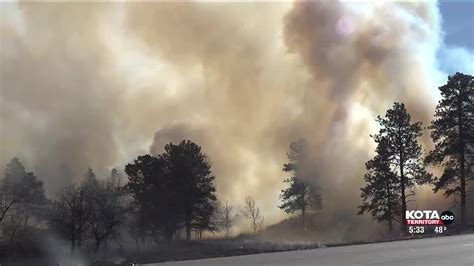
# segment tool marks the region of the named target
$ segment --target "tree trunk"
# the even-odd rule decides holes
[[[71,235],[71,239],[70,240],[71,244],[70,251],[71,249],[71,254],[73,254],[75,250],[76,240],[74,235]]]
[[[307,229],[306,216],[305,211],[305,207],[303,207],[302,210],[302,217],[303,227],[306,232]]]
[[[80,248],[81,248],[82,244],[82,230],[78,230],[76,234],[77,235],[76,246]]]
[[[69,229],[71,230],[69,230],[71,245],[71,254],[73,254],[75,250],[76,242],[76,234],[75,225],[76,224],[72,223]]]
[[[466,184],[464,166],[465,164],[464,159],[464,157],[461,161],[461,174],[460,179],[461,185],[460,183],[461,193],[461,223],[463,227],[466,223]]]
[[[8,243],[7,252],[6,251],[7,256],[10,256],[10,254],[13,244],[16,233],[18,228],[22,222],[22,219],[20,219],[20,220],[15,226],[12,233],[11,234],[10,238]]]
[[[387,207],[388,217],[389,231],[392,232],[392,212],[391,199],[390,186],[390,182],[388,179],[386,183],[387,198],[387,202],[388,206]]]
[[[173,235],[174,234],[168,231],[165,233],[165,241],[168,245],[169,244],[172,242]]]
[[[97,254],[100,246],[100,240],[97,240],[96,238],[95,244],[94,253]]]
[[[189,213],[187,213],[186,216],[186,238],[188,241],[191,240],[191,218]]]
[[[306,214],[306,205],[305,192],[306,188],[304,184],[303,186],[302,197],[301,196],[302,200],[301,204],[302,210],[302,219],[304,231],[307,231]]]
[[[406,232],[406,212],[407,206],[406,208],[405,183],[405,178],[403,170],[403,164],[402,157],[400,157],[400,169],[401,191],[402,209],[402,217],[401,226],[402,232]]]
[[[459,110],[459,124],[460,158],[460,188],[461,196],[460,194],[461,200],[461,224],[463,227],[466,223],[466,190],[465,169],[465,146],[463,130],[463,121],[462,110],[462,106],[460,103]]]
[[[187,241],[191,240],[191,229],[190,224],[187,224],[186,227],[186,240],[189,240]]]
[[[135,246],[136,244],[137,253],[140,253],[139,238],[139,237],[137,234],[135,237]]]

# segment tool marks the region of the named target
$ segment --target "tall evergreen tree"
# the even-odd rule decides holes
[[[290,144],[290,150],[287,155],[289,162],[283,165],[283,171],[293,173],[292,176],[284,180],[285,183],[289,183],[289,187],[287,189],[281,190],[280,198],[283,203],[278,207],[289,213],[293,213],[298,210],[301,210],[303,226],[306,231],[306,214],[307,210],[315,209],[321,207],[321,197],[319,192],[314,185],[309,183],[310,176],[308,176],[306,169],[308,167],[307,144],[305,140],[301,139]]]
[[[473,180],[472,173],[472,162],[474,151],[474,77],[460,73],[456,74],[448,77],[448,82],[439,88],[442,97],[437,106],[435,112],[435,118],[431,123],[429,129],[431,129],[431,136],[435,144],[435,148],[428,155],[425,160],[426,163],[434,165],[440,165],[444,167],[444,171],[440,177],[434,179],[434,191],[444,190],[444,196],[447,197],[454,195],[460,195],[461,219],[462,224],[466,222],[466,202],[467,194],[466,187],[468,182]]]
[[[381,128],[378,134],[373,136],[376,143],[387,141],[387,151],[390,155],[389,160],[391,166],[399,181],[398,185],[400,193],[402,220],[404,220],[405,214],[407,207],[407,198],[415,193],[406,194],[406,190],[412,188],[416,185],[428,183],[432,176],[426,172],[423,164],[421,146],[416,139],[422,135],[422,127],[421,122],[411,123],[411,116],[407,111],[404,104],[395,102],[391,109],[387,111],[385,117],[378,116],[376,120],[380,125]],[[402,221],[401,223],[402,231],[406,231],[406,224]]]
[[[177,199],[177,203],[184,212],[184,219],[186,231],[186,238],[190,241],[192,229],[203,229],[215,230],[210,224],[203,224],[203,221],[211,221],[210,217],[215,211],[214,203],[217,199],[215,195],[214,178],[206,155],[201,152],[201,147],[189,140],[184,140],[177,144],[170,143],[165,146],[165,152],[158,157],[162,159],[167,163],[169,177],[174,180],[175,188],[178,195]]]
[[[364,175],[364,179],[367,184],[364,188],[361,188],[361,196],[364,202],[359,207],[359,215],[367,212],[378,222],[388,222],[389,230],[392,231],[393,225],[391,224],[399,218],[401,210],[400,205],[401,199],[399,187],[400,181],[395,173],[392,171],[390,161],[391,155],[389,149],[389,143],[385,137],[380,137],[376,150],[376,155],[373,159],[369,160],[366,164],[367,173]]]

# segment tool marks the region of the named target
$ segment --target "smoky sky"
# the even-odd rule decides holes
[[[281,171],[290,143],[300,138],[307,139],[313,164],[309,167],[309,181],[322,187],[325,210],[335,217],[353,217],[360,201],[359,194],[365,162],[373,153],[374,145],[369,136],[378,130],[374,120],[396,101],[404,101],[415,119],[426,124],[431,119],[437,97],[436,89],[448,75],[437,68],[436,54],[442,43],[441,20],[436,3],[379,3],[297,2],[293,3],[136,3],[99,4],[85,3],[1,4],[2,11],[1,25],[0,162],[3,166],[12,156],[18,156],[45,181],[50,196],[64,185],[80,180],[87,167],[93,167],[101,176],[113,167],[121,168],[139,154],[161,152],[166,143],[189,139],[201,145],[212,164],[219,198],[239,206],[247,195],[256,198],[269,224],[285,216],[277,207],[279,194],[286,174]],[[428,148],[431,142],[425,137],[423,144]]]

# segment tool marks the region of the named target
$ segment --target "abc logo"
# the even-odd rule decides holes
[[[449,225],[453,223],[455,219],[455,218],[454,214],[450,211],[444,211],[441,215],[440,219],[441,219],[444,225]]]

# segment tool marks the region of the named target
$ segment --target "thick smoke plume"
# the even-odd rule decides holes
[[[78,179],[88,167],[100,168],[107,167],[119,159],[117,146],[114,140],[115,123],[114,118],[117,96],[121,93],[115,85],[120,83],[109,72],[110,65],[106,48],[101,40],[100,23],[109,14],[105,6],[99,5],[69,4],[20,4],[18,8],[12,4],[2,4],[1,43],[1,65],[0,124],[1,146],[0,161],[2,165],[14,156],[19,156],[45,180],[49,190],[55,190],[74,179]]]
[[[203,146],[213,166],[219,198],[241,205],[246,196],[255,197],[269,224],[285,216],[277,207],[284,174],[281,170],[290,142],[304,137],[310,145],[312,158],[311,181],[322,187],[326,213],[348,228],[355,216],[365,161],[373,154],[374,144],[368,135],[378,131],[373,119],[392,105],[393,101],[404,101],[415,119],[428,123],[433,113],[437,87],[445,76],[436,67],[435,55],[441,43],[440,18],[436,3],[401,3],[363,4],[331,2],[299,3],[154,3],[92,4],[2,4],[1,33],[1,56],[0,163],[4,164],[12,156],[19,155],[45,180],[49,193],[80,177],[88,166],[101,171],[122,165],[142,152],[160,153],[165,143],[188,138]],[[426,137],[423,144],[429,149],[430,142]]]

